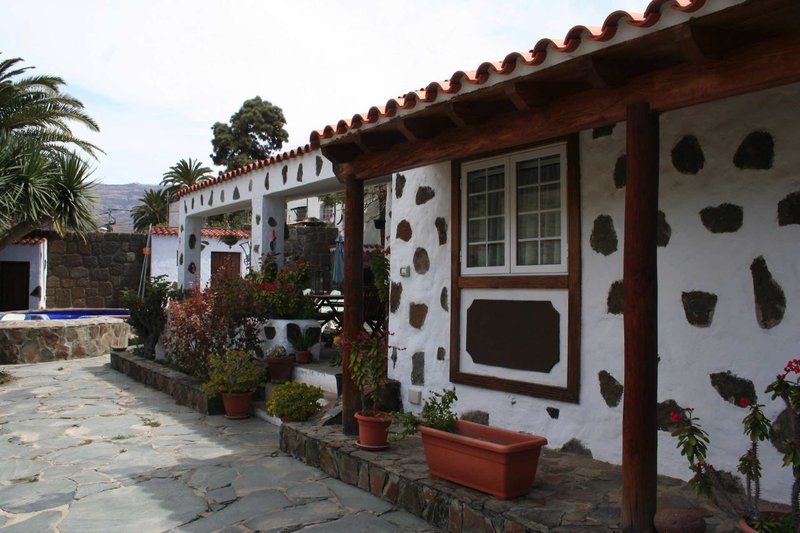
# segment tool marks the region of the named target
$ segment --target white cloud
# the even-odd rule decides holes
[[[560,38],[575,24],[600,25],[607,14],[616,9],[643,10],[647,0],[502,0],[494,1],[446,0],[437,2],[315,1],[282,2],[255,0],[224,2],[208,0],[113,2],[94,0],[19,2],[0,0],[5,21],[0,46],[4,57],[21,56],[39,72],[62,76],[69,84],[68,90],[83,100],[89,112],[101,125],[101,133],[90,138],[108,153],[99,160],[96,175],[111,184],[136,180],[155,184],[167,168],[181,158],[194,157],[210,164],[211,126],[215,121],[227,121],[245,99],[258,95],[283,108],[290,136],[289,149],[307,142],[310,132],[434,81],[447,78],[457,70],[473,70],[483,61],[498,61],[511,51],[527,51],[542,37]]]

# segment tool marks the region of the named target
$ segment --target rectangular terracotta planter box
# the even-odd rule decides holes
[[[515,498],[528,493],[534,481],[541,449],[548,441],[544,437],[520,433],[466,421],[457,420],[457,433],[450,433],[423,426],[418,427],[422,437],[426,458],[431,475],[487,493],[501,499]]]

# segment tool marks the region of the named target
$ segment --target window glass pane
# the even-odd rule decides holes
[[[504,194],[501,190],[500,192],[488,193],[488,208],[487,213],[489,216],[496,215],[502,215],[504,212]]]
[[[505,247],[504,243],[499,243],[497,244],[490,244],[486,247],[488,248],[487,266],[504,266],[504,255]]]
[[[504,170],[503,166],[498,166],[487,169],[488,179],[488,191],[497,190],[504,190]]]
[[[561,220],[560,212],[549,212],[541,214],[541,237],[561,237],[560,224],[560,218]]]
[[[485,170],[479,170],[479,171],[468,172],[468,194],[473,194],[483,192],[486,190]]]
[[[468,243],[485,242],[486,240],[486,219],[482,219],[478,220],[468,221],[468,238],[467,236]]]
[[[541,243],[541,264],[557,264],[561,263],[561,245],[560,240],[543,240]]]
[[[532,265],[538,265],[538,241],[530,241],[526,242],[521,242],[517,244],[517,265],[523,266]]]
[[[527,215],[519,215],[517,219],[517,239],[524,239],[535,238],[539,236],[539,214],[529,214]]]
[[[470,245],[468,248],[467,267],[479,267],[486,266],[486,252],[485,245],[481,244],[482,245]]]
[[[530,187],[519,189],[518,187],[517,200],[517,208],[518,212],[526,212],[537,211],[539,208],[538,204],[539,202],[539,191],[537,187]]]
[[[545,185],[541,186],[541,209],[560,209],[560,183],[553,184]]]
[[[476,196],[470,196],[468,199],[468,207],[467,218],[471,219],[479,217],[484,217],[486,214],[486,200],[485,195],[478,195]]]
[[[532,161],[526,161],[517,163],[517,182],[518,186],[524,186],[538,184],[538,161],[534,160]]]
[[[540,159],[540,179],[542,183],[552,182],[556,182],[560,181],[560,156],[551,156]]]
[[[504,217],[495,217],[487,219],[488,231],[488,241],[502,241],[504,238]]]

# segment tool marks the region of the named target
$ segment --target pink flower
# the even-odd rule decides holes
[[[674,423],[677,423],[681,421],[682,417],[680,413],[676,412],[670,412],[669,415],[670,420]]]
[[[744,408],[748,407],[752,404],[751,403],[749,399],[745,397],[741,397],[737,402],[739,406]]]

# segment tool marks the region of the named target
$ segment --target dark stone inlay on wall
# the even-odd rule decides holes
[[[548,373],[560,360],[560,316],[551,301],[515,301],[475,299],[467,309],[466,328],[466,350],[474,362],[489,366]]]
[[[251,178],[248,183],[248,191],[251,192],[252,192],[253,188],[253,181]]]
[[[319,176],[322,170],[323,166],[323,160],[321,156],[317,155],[315,159],[315,163],[316,167],[315,169],[316,173],[316,176]]]
[[[708,327],[712,323],[716,305],[718,298],[716,294],[700,291],[691,291],[687,292],[682,292],[681,298],[686,318],[689,324],[698,327]]]
[[[296,179],[297,179],[298,182],[302,182],[303,176],[303,165],[301,162],[298,166]]]
[[[222,190],[220,192],[220,202],[223,203],[224,203],[225,199],[225,192],[226,191]]]
[[[609,290],[607,301],[607,309],[608,313],[618,315],[623,314],[624,308],[624,295],[623,280],[618,280],[613,282]]]
[[[264,188],[267,190],[269,190],[269,179],[270,175],[268,171],[264,179]]]
[[[435,221],[435,225],[438,233],[439,245],[443,245],[447,243],[447,237],[448,225],[446,221],[443,217],[437,217]]]
[[[778,203],[778,219],[780,227],[793,224],[800,224],[800,192],[792,192]]]
[[[180,226],[180,233],[183,233],[184,231],[184,227],[182,223]]]
[[[421,329],[424,325],[428,310],[428,308],[426,304],[411,303],[409,309],[409,322],[411,326],[417,329]]]
[[[448,291],[447,287],[443,287],[440,296],[440,304],[442,308],[446,311],[449,311],[449,300]]]
[[[779,452],[784,454],[789,451],[789,443],[794,440],[792,426],[791,413],[788,409],[784,409],[774,420],[771,427],[769,435],[770,442]]]
[[[397,174],[395,184],[395,195],[397,199],[401,198],[403,194],[406,181],[406,177],[402,174]]]
[[[591,458],[592,454],[591,450],[584,445],[580,440],[574,438],[571,439],[562,446],[560,450],[562,452],[570,453],[587,456]]]
[[[560,415],[560,409],[553,407],[546,407],[546,410],[551,419],[558,419]]]
[[[425,356],[424,352],[417,352],[413,354],[412,359],[411,384],[414,385],[424,385],[424,376]]]
[[[188,245],[190,249],[194,249],[196,244],[197,239],[195,234],[190,234],[188,238]]]
[[[716,373],[710,374],[710,379],[711,383],[714,388],[724,400],[738,407],[743,408],[738,402],[742,398],[746,398],[750,403],[754,404],[758,401],[753,382],[748,379],[742,378],[729,371]]]
[[[411,239],[413,232],[410,223],[406,220],[401,220],[398,224],[396,231],[396,238],[407,242]]]
[[[214,198],[214,194],[213,189],[209,194],[209,196],[208,205],[211,206],[213,205]]]
[[[184,209],[184,213],[188,213],[188,209],[186,201],[184,201],[183,204]]]
[[[182,252],[179,257],[179,265],[181,265],[182,266],[184,262],[184,257]]]
[[[264,328],[264,332],[266,339],[270,340],[274,339],[276,335],[276,331],[275,327],[271,326],[265,326]]]
[[[671,239],[671,227],[667,221],[665,213],[662,211],[658,211],[657,232],[657,247],[666,247]]]
[[[423,274],[427,273],[430,268],[430,260],[427,252],[424,248],[420,247],[415,250],[413,258],[413,262],[414,268],[417,274]]]
[[[627,174],[627,158],[626,154],[622,154],[616,161],[613,176],[616,189],[621,189],[626,186]]]
[[[774,153],[774,143],[772,135],[765,131],[754,131],[746,136],[738,148],[734,156],[734,164],[741,169],[753,169],[762,170],[771,169],[773,165]]]
[[[195,207],[195,200],[194,196],[191,200],[191,207],[194,211]]]
[[[232,195],[233,200],[236,200],[240,199],[240,193],[238,187],[235,187]]]
[[[697,174],[700,170],[704,168],[705,159],[703,151],[697,138],[693,135],[685,135],[673,148],[671,154],[672,164],[681,174]]]
[[[489,413],[485,411],[479,410],[471,410],[465,412],[460,415],[460,419],[479,424],[489,426]]]
[[[606,403],[610,407],[614,407],[618,406],[623,394],[624,389],[623,385],[616,380],[610,373],[605,370],[601,370],[598,374],[601,395]]]
[[[617,251],[618,247],[618,238],[614,227],[613,220],[609,215],[599,215],[594,221],[590,239],[590,244],[593,250],[607,256]]]
[[[281,173],[282,173],[282,179],[284,184],[286,184],[288,180],[288,167],[287,165],[283,165]]]
[[[675,426],[675,424],[669,417],[670,413],[679,413],[684,409],[673,399],[669,399],[657,404],[657,429],[663,431],[671,433]]]
[[[268,221],[267,221],[269,226],[274,228],[275,227],[277,226],[277,221],[271,215],[269,218],[268,216]]]
[[[204,204],[204,197],[201,193],[200,198],[200,205],[203,206]]]
[[[261,219],[261,215],[257,214],[256,213],[255,220],[256,225],[260,225]]]
[[[260,251],[260,246],[259,244],[255,244],[253,249],[256,254],[258,254]]]
[[[394,313],[398,310],[401,300],[402,293],[403,289],[402,283],[398,282],[392,282],[390,289],[390,311]]]
[[[597,139],[602,137],[609,136],[612,134],[616,124],[610,124],[603,126],[593,128],[592,133],[592,138]]]
[[[435,191],[430,187],[426,186],[422,186],[417,189],[415,203],[416,201],[416,205],[422,205],[426,203],[435,197]]]
[[[395,346],[394,348],[393,346],[392,351],[390,358],[391,359],[393,368],[395,368],[398,357],[397,356],[398,350]]]
[[[753,281],[756,317],[759,324],[763,329],[770,329],[781,323],[786,307],[786,298],[783,290],[770,272],[763,256],[759,256],[752,263],[750,267]]]
[[[738,231],[741,227],[743,223],[743,207],[728,203],[724,203],[715,207],[711,206],[703,208],[700,212],[701,221],[708,230],[713,233],[730,233]]]
[[[437,350],[437,360],[442,361],[444,361],[446,356],[446,349],[443,347],[438,347]]]

